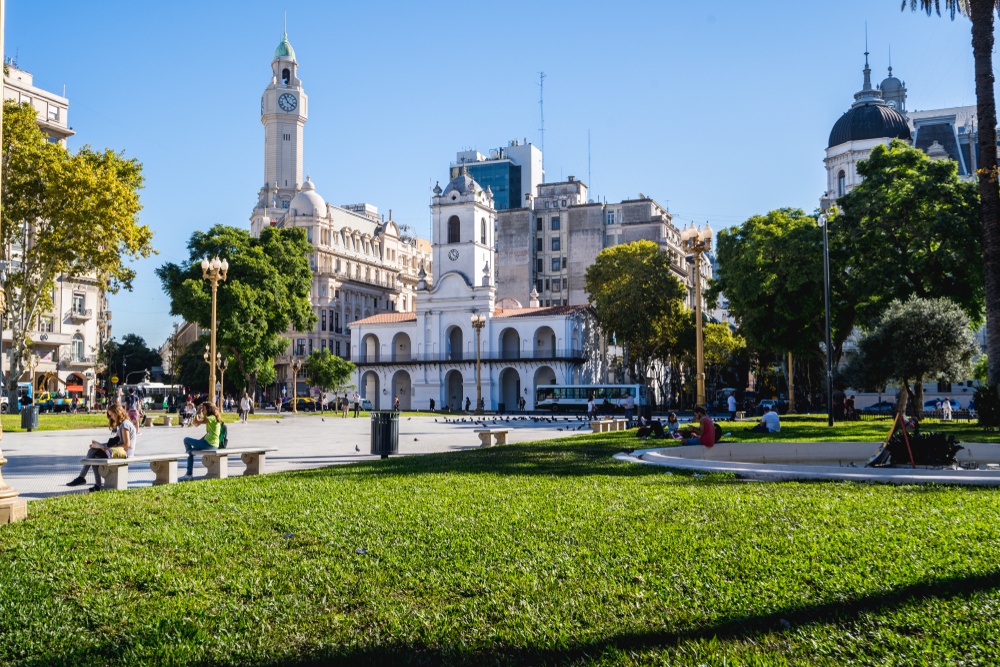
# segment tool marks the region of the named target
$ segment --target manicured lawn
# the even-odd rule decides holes
[[[718,421],[723,433],[731,433],[724,441],[755,442],[761,441],[818,442],[829,441],[852,442],[857,441],[882,442],[888,434],[893,422],[889,419],[866,421],[836,422],[833,428],[829,428],[826,416],[808,415],[787,415],[781,417],[781,431],[777,434],[748,433],[748,429],[758,422],[750,419],[740,422]],[[943,421],[931,419],[921,421],[921,430],[953,433],[960,442],[1000,442],[1000,432],[986,432],[977,426],[976,422]]]
[[[610,457],[635,435],[612,434],[455,453],[402,458],[310,471],[49,499],[31,504],[29,521],[0,528],[0,665],[425,665],[668,665],[990,665],[1000,653],[1000,491],[989,489],[819,483],[751,484],[728,476],[669,474],[663,469],[614,462]]]

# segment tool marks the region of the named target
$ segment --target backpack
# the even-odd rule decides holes
[[[126,396],[126,406],[128,410],[137,410],[139,403],[139,397],[134,394],[130,394]]]
[[[222,449],[226,448],[228,444],[228,429],[225,423],[220,421],[219,444],[219,448]]]
[[[722,438],[722,430],[720,425],[716,423],[713,424],[714,428],[714,439],[715,443],[719,443]]]

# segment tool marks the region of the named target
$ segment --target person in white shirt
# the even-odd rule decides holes
[[[593,396],[590,396],[588,401],[587,408],[587,418],[589,422],[594,419],[595,404]]]
[[[245,391],[240,401],[239,410],[239,415],[241,423],[246,423],[248,419],[248,415],[251,407],[251,402],[248,393]]]
[[[737,403],[734,394],[730,393],[727,400],[727,407],[730,414],[730,421],[735,421],[737,408]]]
[[[761,433],[776,433],[780,431],[780,419],[777,412],[772,407],[767,409],[760,422],[755,426],[749,429],[750,432]]]

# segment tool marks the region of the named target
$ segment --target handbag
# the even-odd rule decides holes
[[[117,459],[128,458],[126,449],[121,446],[115,446],[110,448],[109,446],[110,458]]]

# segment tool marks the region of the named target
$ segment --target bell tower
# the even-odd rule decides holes
[[[257,207],[268,207],[287,208],[298,187],[303,181],[303,132],[308,113],[308,101],[297,72],[298,65],[294,51],[287,38],[287,33],[283,32],[282,39],[275,51],[272,63],[272,78],[261,98],[261,121],[265,129],[265,147],[264,184]]]

